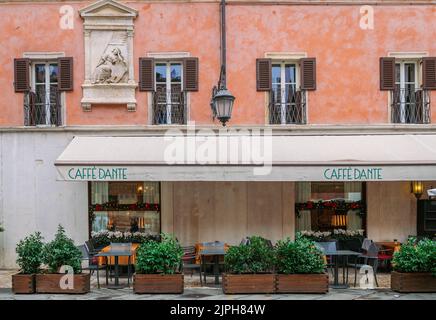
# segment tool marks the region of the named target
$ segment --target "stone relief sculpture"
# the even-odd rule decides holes
[[[101,57],[99,62],[96,67],[93,76],[92,83],[99,84],[122,83],[127,82],[128,65],[119,48],[115,46],[110,53],[106,53]]]
[[[84,57],[85,77],[82,85],[83,93],[81,104],[84,111],[91,111],[91,105],[125,105],[128,111],[136,111],[136,99],[135,94],[137,86],[134,76],[133,51],[134,21],[138,14],[137,10],[115,0],[99,0],[79,10],[80,15],[83,19],[84,35]]]

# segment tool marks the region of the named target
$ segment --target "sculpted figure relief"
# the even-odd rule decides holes
[[[94,71],[92,83],[101,84],[120,83],[127,82],[127,74],[128,68],[127,63],[125,59],[122,54],[120,49],[116,47],[117,48],[112,49],[110,53],[107,53],[102,56]]]

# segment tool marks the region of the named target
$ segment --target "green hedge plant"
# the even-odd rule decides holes
[[[59,224],[54,240],[48,243],[44,246],[43,255],[43,261],[48,267],[50,273],[55,273],[59,272],[60,267],[64,265],[72,267],[75,273],[81,273],[81,260],[82,256],[81,252],[75,245],[72,239],[68,238],[63,227]]]
[[[419,272],[426,273],[431,272],[436,276],[436,241],[428,239],[424,239],[416,242],[416,238],[410,237],[406,243],[402,245],[399,251],[394,253],[393,259],[392,261],[393,269],[398,272],[411,273],[415,273]]]
[[[323,257],[323,253],[316,247],[314,242],[303,237],[297,237],[294,243],[289,238],[277,242],[276,247],[276,272],[284,274],[314,274],[323,273],[325,269],[325,263]]]
[[[36,232],[30,235],[19,241],[16,247],[17,259],[16,261],[20,268],[22,274],[34,274],[39,273],[42,262],[42,253],[44,245],[42,236],[40,232]]]
[[[152,240],[142,243],[137,250],[136,255],[136,262],[135,269],[137,274],[173,274],[177,272],[182,262],[182,257],[184,253],[182,248],[173,235],[162,234],[160,242]]]
[[[248,243],[230,247],[225,256],[225,267],[227,272],[238,274],[245,274],[268,273],[273,271],[274,265],[274,250],[264,238],[257,236],[248,237]]]

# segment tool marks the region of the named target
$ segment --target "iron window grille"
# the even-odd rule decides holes
[[[431,116],[430,115],[430,93],[426,90],[420,89],[416,90],[412,88],[404,89],[398,89],[391,91],[391,121],[394,123],[421,124],[426,124],[430,123]]]
[[[296,90],[295,86],[287,86],[285,89],[281,88],[274,89],[270,91],[269,112],[269,120],[270,124],[306,124],[306,96],[305,91]]]
[[[153,94],[153,124],[186,124],[186,95],[179,86],[172,86],[171,90],[168,90],[164,87],[157,87]]]
[[[44,125],[51,126],[62,126],[62,119],[61,96],[59,91],[56,86],[51,86],[49,92],[45,91],[43,87],[39,87],[34,91],[29,91],[24,94],[24,126],[30,126]]]

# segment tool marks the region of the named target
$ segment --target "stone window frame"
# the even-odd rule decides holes
[[[55,61],[59,58],[65,57],[66,56],[65,52],[24,52],[22,57],[30,59],[32,67],[31,68],[31,76],[30,83],[33,84],[34,74],[34,62],[41,61]],[[60,92],[61,104],[61,109],[62,123],[61,127],[67,126],[67,111],[66,94],[65,90]]]
[[[191,52],[147,52],[146,57],[155,59],[156,60],[182,60],[180,59],[191,57]],[[147,109],[148,115],[147,120],[147,124],[150,125],[157,126],[153,124],[153,97],[152,92],[147,92]],[[170,127],[179,126],[185,126],[190,120],[190,93],[188,90],[186,93],[186,124],[181,125],[179,124],[161,124],[158,126],[172,126]]]

